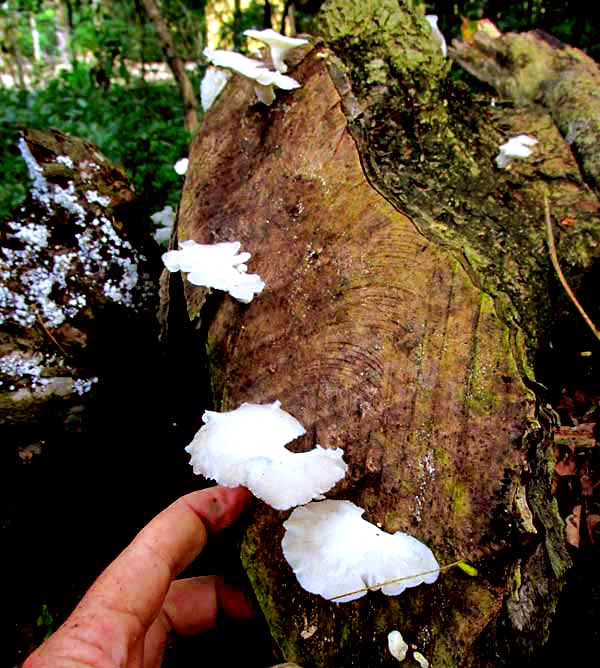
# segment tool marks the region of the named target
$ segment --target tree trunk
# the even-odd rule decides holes
[[[280,93],[270,108],[256,105],[251,84],[237,77],[207,115],[193,145],[178,217],[178,238],[206,243],[237,240],[252,254],[248,271],[259,273],[268,286],[248,307],[185,284],[188,317],[197,323],[205,342],[215,409],[228,411],[244,401],[263,403],[279,399],[323,447],[342,447],[350,472],[328,497],[349,499],[366,509],[366,517],[391,532],[402,529],[428,544],[442,565],[462,558],[478,566],[480,575],[472,579],[454,570],[442,574],[434,586],[420,586],[393,598],[374,593],[347,604],[330,603],[301,589],[281,553],[282,521],[288,516],[259,503],[244,533],[242,559],[274,638],[286,659],[307,666],[396,666],[387,648],[387,634],[395,628],[435,666],[507,666],[530,660],[545,642],[571,560],[565,544],[564,523],[551,492],[553,414],[533,369],[554,319],[549,291],[555,283],[545,245],[543,198],[547,191],[557,220],[576,215],[577,231],[561,231],[558,251],[582,286],[599,251],[600,220],[597,196],[585,185],[573,155],[545,108],[490,107],[490,97],[475,97],[448,76],[449,68],[425,20],[393,0],[330,0],[323,6],[318,24],[322,36],[289,73],[303,85],[297,92]],[[533,158],[500,170],[494,161],[499,145],[517,133],[533,134],[539,141]]]
[[[41,52],[40,45],[39,32],[37,26],[36,18],[34,13],[30,11],[29,16],[29,21],[32,38],[33,50],[33,58],[36,63],[39,63],[41,60]]]
[[[154,0],[143,0],[148,15],[154,24],[169,66],[180,88],[184,103],[185,115],[185,129],[192,134],[198,126],[198,101],[192,84],[186,72],[184,62],[177,54],[169,28]]]

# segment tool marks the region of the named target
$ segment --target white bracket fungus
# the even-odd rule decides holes
[[[265,284],[258,274],[247,274],[247,262],[251,256],[247,251],[239,254],[240,242],[225,242],[209,245],[198,244],[194,240],[179,242],[180,249],[168,251],[162,255],[163,263],[170,272],[180,271],[188,273],[188,281],[192,284],[226,291],[233,297],[244,303],[250,303],[255,295],[264,289]]]
[[[244,31],[244,35],[263,42],[269,46],[273,65],[278,72],[285,73],[287,70],[287,65],[283,62],[288,51],[308,43],[306,39],[287,37],[271,29],[257,30],[249,29]]]
[[[401,634],[398,630],[393,630],[388,635],[388,648],[392,656],[400,662],[404,661],[409,648],[407,643],[404,640]]]
[[[443,34],[440,30],[438,26],[438,15],[426,15],[425,18],[429,24],[431,28],[433,33],[440,45],[441,50],[444,57],[447,57],[447,46],[446,41]]]
[[[201,103],[205,113],[210,109],[214,102],[226,85],[231,76],[231,72],[221,69],[215,67],[209,66],[206,70],[201,83]]]
[[[405,588],[424,583],[432,584],[438,577],[439,565],[430,549],[415,538],[402,532],[389,534],[361,518],[364,510],[347,500],[326,500],[295,509],[284,524],[286,530],[282,542],[284,556],[292,568],[301,586],[307,591],[338,602],[347,602],[363,596],[367,589],[374,590],[380,589],[386,595],[399,595]]]
[[[221,413],[206,411],[203,416],[204,425],[185,449],[190,455],[194,473],[210,478],[227,487],[245,486],[256,496],[278,510],[285,510],[319,497],[345,476],[347,467],[343,460],[343,452],[340,448],[326,449],[317,445],[315,449],[304,453],[292,453],[283,446],[303,434],[305,430],[298,420],[280,408],[280,402],[276,401],[271,404],[257,404],[243,403],[237,410]]]
[[[534,138],[524,134],[513,137],[499,147],[500,154],[496,157],[496,164],[500,169],[509,167],[514,157],[525,158],[530,156],[532,152],[531,146],[537,145],[538,141]]]
[[[230,69],[254,81],[257,98],[266,105],[271,105],[275,98],[273,86],[286,90],[291,90],[301,86],[296,80],[277,71],[269,70],[262,62],[248,58],[239,53],[223,50],[212,50],[206,47],[202,53],[214,65]]]

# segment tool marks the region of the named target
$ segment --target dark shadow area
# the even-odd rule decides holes
[[[116,320],[112,312],[94,322],[94,340],[88,344],[92,359],[90,372],[100,378],[90,399],[66,419],[60,418],[40,435],[41,451],[26,462],[18,457],[15,469],[6,461],[3,471],[14,471],[6,477],[2,495],[3,544],[14,546],[19,589],[15,607],[17,666],[42,640],[45,634],[58,628],[99,573],[153,516],[181,495],[207,485],[205,480],[193,475],[185,448],[198,427],[204,407],[206,385],[202,368],[195,368],[193,360],[183,360],[179,352],[200,346],[192,329],[181,331],[168,352],[157,343],[157,327],[153,312]],[[261,617],[247,624],[226,625],[223,630],[194,639],[172,641],[165,666],[196,666],[201,656],[216,656],[228,666],[243,658],[246,666],[266,666],[272,663],[271,638]],[[238,536],[234,527],[218,537],[185,573],[191,575],[218,573],[245,583],[236,548]],[[4,453],[15,452],[5,441]],[[15,659],[7,657],[6,665],[15,665]]]

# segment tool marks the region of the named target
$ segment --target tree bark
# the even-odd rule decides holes
[[[192,135],[198,127],[198,101],[192,84],[186,72],[184,62],[178,55],[168,26],[154,0],[143,0],[144,6],[157,31],[168,64],[180,88],[184,103],[185,115],[185,128]]]
[[[551,494],[553,417],[533,368],[553,316],[548,292],[554,278],[545,247],[543,196],[548,190],[557,220],[577,212],[577,234],[561,230],[558,250],[573,276],[586,277],[599,252],[600,220],[597,196],[584,183],[576,161],[545,108],[496,107],[450,80],[448,66],[425,20],[393,0],[328,0],[318,22],[322,38],[289,73],[303,85],[297,92],[280,94],[272,108],[257,106],[249,83],[237,78],[206,116],[193,146],[178,218],[178,238],[204,243],[239,240],[252,255],[249,271],[259,273],[268,287],[247,307],[184,284],[189,318],[197,323],[206,346],[215,409],[229,410],[246,401],[262,403],[279,399],[323,447],[343,447],[350,473],[328,496],[353,500],[387,531],[404,530],[428,544],[442,565],[462,558],[478,566],[480,575],[473,579],[452,571],[442,574],[434,586],[414,588],[393,599],[374,593],[339,606],[302,591],[280,551],[285,516],[259,503],[245,531],[241,557],[273,635],[286,659],[307,666],[393,666],[386,635],[395,628],[435,666],[507,666],[530,660],[545,642],[571,560],[565,544],[564,525]],[[535,135],[540,145],[533,158],[500,171],[495,162],[499,144],[521,132]]]

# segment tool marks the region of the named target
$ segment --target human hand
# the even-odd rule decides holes
[[[194,635],[215,627],[218,613],[237,619],[250,618],[253,614],[250,604],[243,593],[214,576],[173,580],[204,548],[210,532],[216,532],[231,524],[240,514],[252,496],[245,488],[214,487],[181,497],[152,520],[98,578],[63,625],[40,646],[23,664],[23,668],[146,668],[160,666],[168,635],[172,631],[182,635]]]

